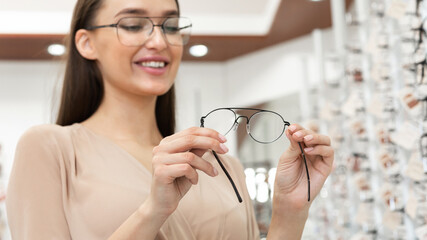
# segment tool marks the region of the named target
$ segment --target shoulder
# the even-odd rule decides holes
[[[36,152],[57,152],[64,145],[69,145],[71,142],[71,135],[70,126],[65,127],[53,124],[44,124],[31,127],[21,136],[18,142],[17,148],[17,152],[29,152],[27,151]]]
[[[54,140],[58,140],[62,139],[67,138],[70,134],[69,126],[65,127],[54,124],[42,124],[44,125],[40,125],[34,126],[25,131],[23,135],[21,136],[20,141],[30,141],[41,142]]]

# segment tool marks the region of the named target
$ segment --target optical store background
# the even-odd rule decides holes
[[[427,2],[420,0],[365,0],[343,1],[274,0],[270,1],[242,0],[216,1],[215,11],[222,12],[229,24],[218,21],[216,27],[202,22],[213,17],[200,6],[210,1],[181,0],[183,14],[192,19],[195,26],[201,21],[200,28],[195,28],[195,43],[207,36],[238,37],[243,34],[250,41],[244,25],[239,27],[239,16],[232,11],[246,11],[241,6],[251,5],[250,14],[262,16],[256,19],[265,25],[256,33],[249,33],[262,40],[265,35],[274,34],[268,29],[278,20],[283,26],[294,25],[297,21],[281,21],[280,9],[298,2],[315,9],[326,6],[330,26],[318,28],[313,25],[307,32],[277,43],[222,60],[213,60],[208,58],[222,50],[206,44],[207,55],[184,59],[176,79],[177,103],[177,130],[199,125],[200,117],[219,107],[256,107],[277,111],[290,123],[301,123],[306,127],[331,137],[335,151],[335,167],[321,192],[313,203],[302,239],[338,239],[342,240],[389,239],[427,239],[427,89],[426,32]],[[33,125],[53,122],[58,105],[64,64],[56,58],[24,58],[17,60],[0,52],[0,233],[0,239],[10,239],[4,202],[16,144],[23,132]],[[274,172],[279,157],[289,144],[285,136],[271,144],[260,144],[240,132],[245,127],[241,125],[238,131],[232,131],[227,135],[230,154],[238,157],[244,166],[249,193],[253,201],[261,235],[266,236],[271,214],[271,201]],[[2,21],[8,16],[36,16],[40,9],[29,14],[34,3],[23,5],[16,2],[8,6],[0,0],[0,50],[14,48],[14,43],[6,40],[19,34],[31,38],[32,30],[25,29],[20,32]],[[64,1],[57,10],[48,8],[50,16],[67,19],[75,1]],[[36,34],[64,34],[61,29]],[[312,15],[302,15],[302,21],[309,21]],[[264,5],[263,11],[254,11]],[[241,20],[248,15],[243,12]],[[291,9],[297,12],[305,9]],[[243,39],[241,45],[247,44]]]

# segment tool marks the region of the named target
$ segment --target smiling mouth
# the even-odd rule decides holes
[[[163,68],[167,66],[168,64],[168,62],[160,61],[145,61],[141,62],[136,62],[136,64],[144,67],[155,68]]]

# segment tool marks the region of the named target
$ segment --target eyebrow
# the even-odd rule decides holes
[[[145,9],[139,8],[126,8],[124,9],[123,9],[114,16],[116,17],[120,15],[129,14],[147,15],[147,11]],[[169,16],[178,16],[178,11],[176,10],[167,10],[160,16],[158,17]]]

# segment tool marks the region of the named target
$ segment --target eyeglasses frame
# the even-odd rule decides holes
[[[218,108],[211,111],[200,119],[200,127],[204,127],[204,122],[205,118],[209,116],[212,113],[219,110],[229,110],[233,112],[235,116],[235,120],[233,126],[226,132],[228,133],[234,127],[240,123],[236,122],[242,117],[247,120],[246,124],[249,124],[252,117],[257,114],[261,112],[269,112],[278,115],[282,120],[284,124],[284,127],[281,134],[274,141],[268,142],[262,142],[255,139],[250,133],[250,131],[247,131],[251,138],[257,142],[264,144],[272,143],[280,138],[283,134],[287,126],[290,126],[290,123],[284,120],[284,119],[279,113],[269,110],[254,108],[252,108],[228,107],[230,108]],[[235,184],[230,175],[220,160],[218,154],[213,150],[211,150],[219,165],[226,175],[231,184],[239,202],[240,203],[243,201],[239,193]],[[309,203],[311,198],[310,189],[310,179],[309,174],[306,157],[300,142],[298,142],[304,162],[305,167],[307,176],[308,192],[308,201]],[[232,109],[239,110],[245,110],[258,111],[252,115],[248,118],[247,116],[239,116],[238,118],[236,112]]]
[[[160,27],[165,38],[170,45],[178,46],[182,45],[171,44],[168,39],[165,35],[165,31],[164,24],[168,19],[175,18],[182,18],[189,19],[185,17],[123,17],[118,20],[117,23],[113,24],[91,26],[84,28],[87,30],[93,30],[103,28],[116,28],[116,31],[117,37],[122,44],[124,45],[120,40],[118,29],[119,24],[123,19],[134,18],[139,18],[146,19],[150,21],[152,25],[152,28],[148,36],[149,38],[154,31],[154,27]],[[162,23],[160,24],[154,24],[153,20],[151,19],[160,19],[158,18],[162,18],[164,19]],[[178,28],[179,31],[187,28],[191,28],[192,24],[189,25],[181,28]],[[142,46],[145,42],[144,43],[134,46]],[[183,42],[182,46],[184,46],[185,45]]]

